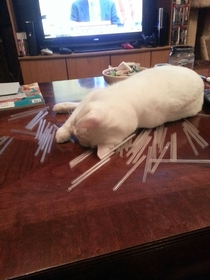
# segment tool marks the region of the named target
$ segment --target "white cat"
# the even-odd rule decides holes
[[[138,128],[153,128],[166,122],[173,121],[195,115],[201,110],[204,97],[203,93],[204,89],[204,83],[197,73],[187,68],[176,66],[162,66],[145,70],[132,76],[125,80],[102,89],[96,89],[92,91],[79,103],[65,102],[67,103],[60,103],[54,106],[53,110],[60,113],[75,109],[72,114],[62,127],[57,130],[56,137],[56,142],[61,143],[67,141],[74,134],[82,146],[93,147],[98,147],[98,156],[100,158],[111,149],[132,133]]]

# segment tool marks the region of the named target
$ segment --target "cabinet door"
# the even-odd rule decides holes
[[[168,63],[169,59],[169,55],[171,51],[171,49],[168,49],[164,50],[157,50],[151,51],[151,67],[154,67],[155,64],[162,63]]]
[[[141,63],[139,64],[143,67],[149,68],[150,66],[150,51],[147,52],[142,52],[126,54],[119,54],[111,55],[111,65],[114,67],[118,66],[122,61],[129,62]]]
[[[110,63],[110,58],[109,54],[104,56],[98,56],[94,57],[94,56],[83,57],[67,58],[67,66],[69,79],[73,79],[84,78],[100,76],[102,75],[102,71],[108,67]]]
[[[65,59],[47,59],[37,60],[33,59],[35,60],[24,60],[20,61],[20,63],[23,79],[24,84],[26,84],[36,82],[48,82],[62,80],[67,80],[68,78],[67,74],[66,67]]]

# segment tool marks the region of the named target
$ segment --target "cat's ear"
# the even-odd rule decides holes
[[[100,112],[101,111],[95,110],[91,110],[91,111],[78,121],[75,126],[81,128],[92,128],[99,127],[102,121],[102,116]]]
[[[97,147],[97,154],[100,159],[107,153],[110,151],[110,147],[106,146],[108,145],[103,144],[99,144]]]

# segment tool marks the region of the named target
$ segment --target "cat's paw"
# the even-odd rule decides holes
[[[64,103],[60,103],[56,104],[53,108],[53,112],[54,111],[58,113],[63,113],[70,112],[75,109],[78,105],[80,103],[76,102],[62,102]]]
[[[57,143],[63,143],[69,141],[71,135],[70,131],[69,131],[64,127],[62,127],[58,129],[56,133],[55,138]]]

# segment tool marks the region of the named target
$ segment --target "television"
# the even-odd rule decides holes
[[[142,40],[144,14],[147,14],[151,24],[152,20],[152,13],[154,5],[151,5],[154,0],[95,0],[97,8],[96,18],[90,9],[92,0],[17,0],[13,0],[13,4],[19,32],[25,32],[25,21],[32,21],[34,24],[36,39],[39,49],[48,48],[56,52],[61,47],[69,48],[74,52],[83,52],[116,49],[122,48],[122,43],[137,43]]]

